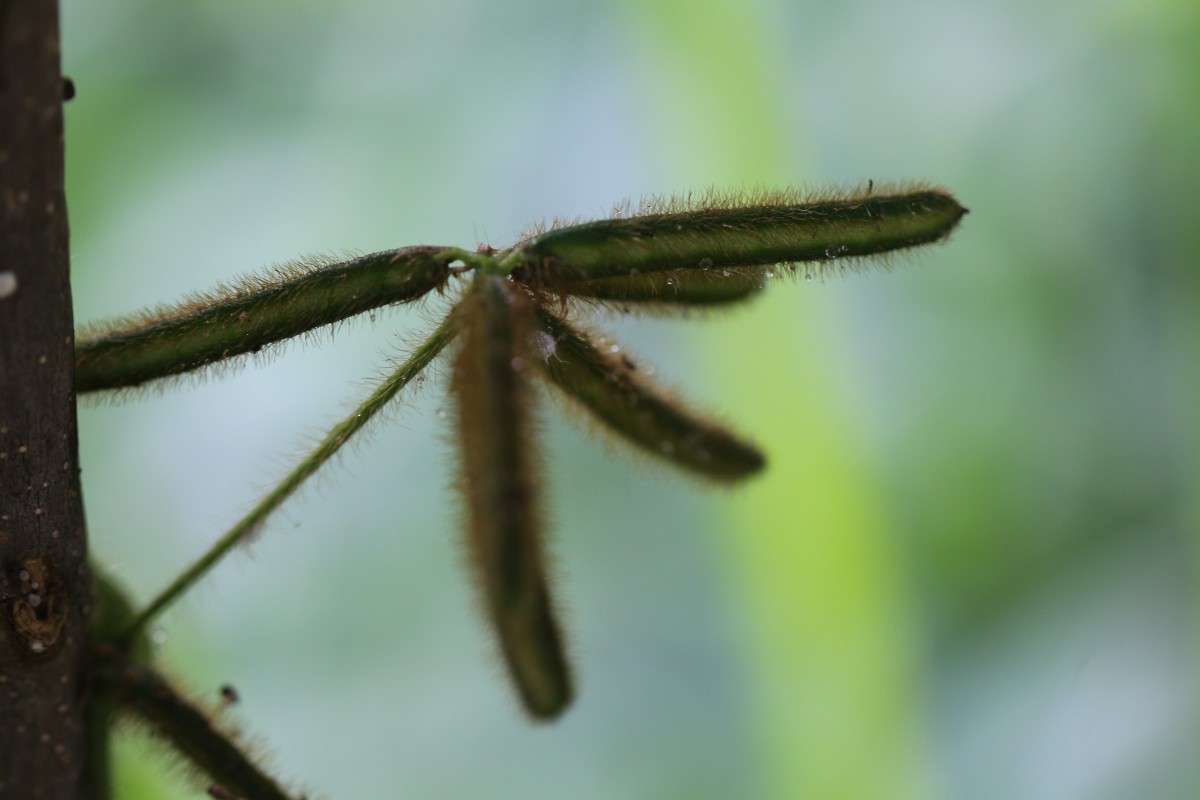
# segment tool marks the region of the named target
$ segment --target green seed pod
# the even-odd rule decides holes
[[[536,368],[528,351],[534,324],[533,306],[523,289],[501,276],[479,272],[471,289],[456,311],[461,327],[461,347],[453,368],[452,393],[456,403],[468,518],[468,547],[478,575],[487,613],[524,706],[537,719],[558,717],[572,699],[571,681],[558,624],[554,616],[542,550],[542,522],[538,506],[537,463],[532,434],[530,373]]]
[[[887,188],[870,185],[866,190],[806,198],[794,192],[767,193],[757,196],[711,194],[696,201],[689,198],[648,203],[636,214],[549,230],[524,242],[525,263],[512,273],[522,282],[568,292],[573,281],[670,270],[760,266],[806,262],[843,263],[848,260],[944,240],[966,211],[947,191],[920,186]]]
[[[233,286],[223,286],[175,306],[152,309],[130,317],[81,329],[76,342],[76,386],[78,393],[134,386],[151,380],[194,370],[224,359],[261,350],[269,345],[384,305],[410,301],[442,286],[450,275],[445,247],[419,246],[377,253],[339,262],[310,261],[280,266],[262,277],[250,277]]]
[[[541,366],[550,380],[612,430],[640,448],[692,473],[720,481],[735,481],[755,474],[765,466],[765,458],[757,448],[715,424],[703,419],[663,392],[648,385],[632,362],[613,345],[602,348],[546,308],[538,308],[538,320],[544,341]]]

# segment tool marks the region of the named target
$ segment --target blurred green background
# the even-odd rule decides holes
[[[732,493],[666,474],[545,408],[547,480],[559,587],[582,694],[558,724],[530,726],[507,689],[464,570],[442,385],[430,382],[290,505],[246,556],[231,561],[163,621],[163,663],[200,697],[230,681],[244,698],[233,717],[265,745],[278,772],[332,798],[1170,798],[1199,794],[1195,615],[1200,473],[1200,202],[1200,6],[1194,0],[1018,2],[548,2],[65,2],[64,68],[80,92],[66,109],[76,317],[80,322],[133,310],[307,253],[364,252],[415,243],[504,246],[536,218],[604,214],[617,199],[696,188],[842,184],[920,177],[952,188],[972,211],[952,241],[889,272],[774,287],[767,298],[725,316],[682,320],[598,320],[667,382],[768,447],[769,474]],[[270,487],[431,317],[405,308],[346,325],[225,378],[82,409],[83,478],[94,556],[145,600]],[[120,799],[200,797],[136,737],[122,739]]]

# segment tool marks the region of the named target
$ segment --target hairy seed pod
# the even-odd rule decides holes
[[[159,378],[195,370],[224,359],[258,351],[269,345],[384,305],[410,301],[444,285],[450,273],[444,247],[420,246],[372,254],[340,262],[307,261],[280,266],[262,277],[255,277],[190,298],[177,306],[157,308],[126,318],[83,328],[76,340],[76,386],[78,393],[133,386]]]
[[[463,484],[467,502],[469,550],[477,572],[486,610],[510,673],[526,709],[535,718],[546,719],[558,716],[572,700],[571,680],[558,625],[553,612],[542,550],[542,523],[538,505],[537,466],[532,434],[530,375],[535,368],[529,352],[529,337],[535,325],[533,303],[522,288],[499,275],[480,273],[456,312],[460,323],[461,347],[453,368],[452,392],[456,403],[462,455]]]
[[[807,198],[791,191],[749,196],[712,194],[695,201],[690,199],[650,202],[641,213],[553,229],[529,238],[523,245],[526,263],[513,273],[520,281],[569,293],[571,282],[669,270],[746,267],[813,262],[837,263],[939,241],[951,232],[966,210],[945,190],[918,186],[872,187],[868,190]]]
[[[613,345],[601,346],[547,309],[538,308],[538,322],[546,343],[540,364],[550,380],[612,430],[636,446],[689,472],[723,482],[735,481],[756,474],[766,465],[762,451],[712,422],[702,418],[662,391],[650,386],[631,361]]]

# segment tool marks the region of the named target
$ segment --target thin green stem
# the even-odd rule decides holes
[[[349,416],[334,427],[308,456],[248,514],[219,539],[206,553],[179,576],[126,626],[118,639],[126,644],[168,605],[184,593],[239,544],[245,541],[260,529],[267,518],[328,460],[405,386],[426,368],[455,335],[455,318],[452,313],[414,352],[410,358],[391,375]]]
[[[514,248],[499,255],[497,262],[498,270],[499,274],[508,275],[512,274],[516,269],[527,262],[527,256],[524,250],[520,248]]]
[[[439,253],[439,257],[450,263],[461,261],[465,267],[491,273],[497,272],[498,260],[487,252],[471,251],[456,247],[454,248],[446,248]]]

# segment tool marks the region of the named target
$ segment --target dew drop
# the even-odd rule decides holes
[[[31,593],[26,598],[29,606],[32,608],[36,608],[41,605],[42,600],[41,596],[35,593]]]
[[[162,628],[155,628],[151,635],[151,638],[154,643],[158,645],[164,644],[167,640],[167,632]]]
[[[28,571],[23,569],[19,573],[19,579],[23,581],[28,581],[31,576]]]
[[[607,351],[611,354],[615,354],[620,352],[620,346],[614,342],[607,347]]]
[[[713,259],[705,257],[700,260],[699,265],[699,269],[710,269],[713,265]]]
[[[45,648],[45,644],[40,640],[32,640],[30,643],[30,650],[35,653],[39,654],[44,652]]]
[[[437,417],[444,420],[447,416],[447,411],[443,408],[439,408],[436,413]]]

